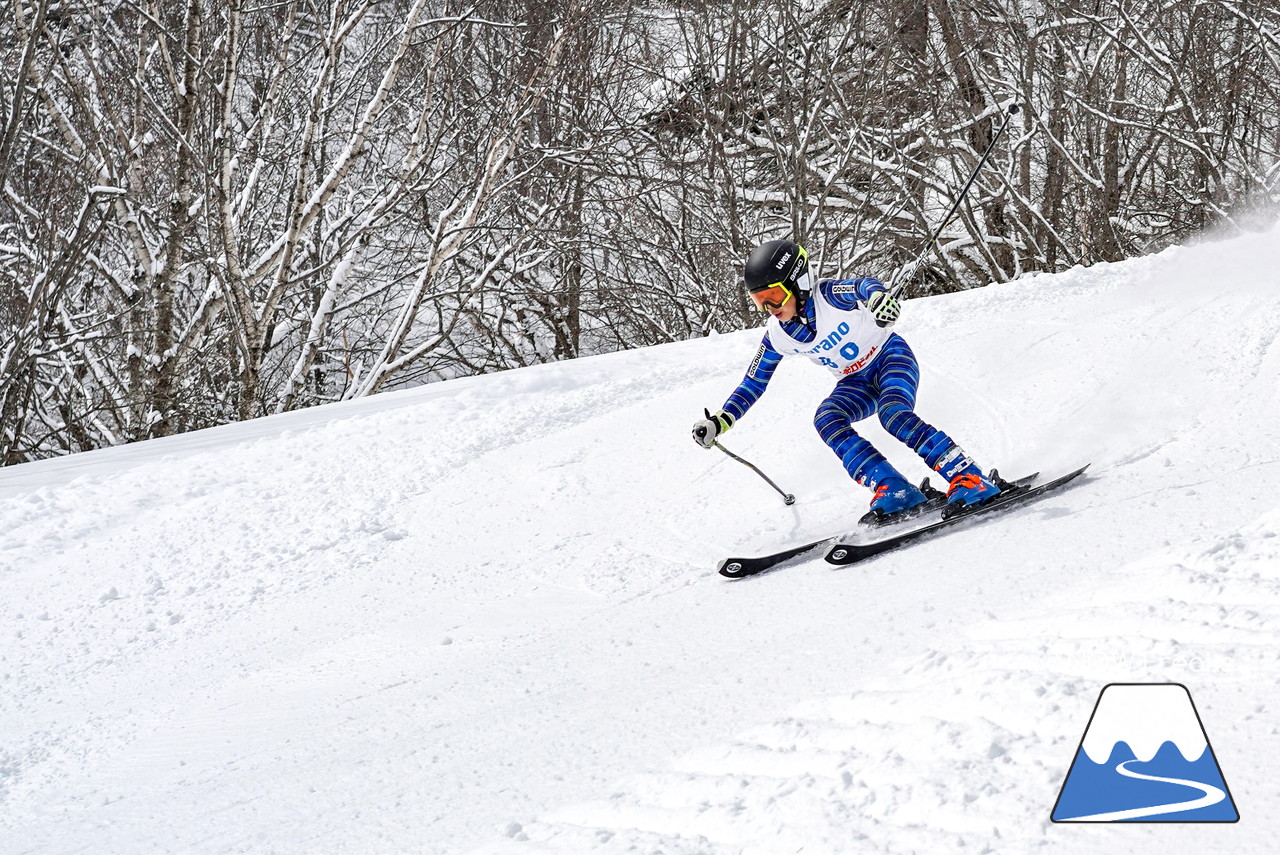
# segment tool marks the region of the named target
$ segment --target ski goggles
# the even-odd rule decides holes
[[[762,311],[770,311],[779,310],[794,295],[783,283],[779,282],[757,291],[750,292],[750,296],[757,308]]]

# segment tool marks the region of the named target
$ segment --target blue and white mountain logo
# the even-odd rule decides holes
[[[1182,684],[1109,684],[1103,688],[1051,815],[1053,822],[1237,822],[1239,816],[1188,690]]]

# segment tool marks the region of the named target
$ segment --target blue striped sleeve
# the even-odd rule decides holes
[[[860,302],[865,303],[874,292],[887,290],[883,283],[873,277],[861,277],[859,278],[838,280],[826,279],[820,281],[819,286],[826,301],[837,308],[844,310],[854,310]]]
[[[772,346],[767,333],[745,376],[739,385],[726,401],[722,409],[731,416],[735,422],[743,416],[751,406],[759,400],[778,365],[783,357]]]

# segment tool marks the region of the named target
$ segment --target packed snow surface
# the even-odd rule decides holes
[[[979,463],[1012,476],[1092,465],[1085,479],[1041,502],[842,570],[815,558],[736,582],[715,574],[717,561],[839,532],[869,501],[810,426],[831,377],[806,362],[786,360],[763,399],[724,439],[799,498],[791,508],[748,468],[690,441],[691,422],[728,396],[757,349],[758,330],[439,384],[143,444],[0,470],[0,851],[7,853],[539,853],[1273,852],[1280,830],[1280,316],[1280,231],[907,303],[898,327],[922,362],[919,414],[957,438]],[[1053,825],[1048,818],[1100,691],[1109,682],[1178,682],[1188,687],[1242,818],[1236,825]],[[929,473],[873,422],[863,432],[915,479]]]

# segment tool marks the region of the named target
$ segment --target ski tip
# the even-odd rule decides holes
[[[1066,473],[1052,480],[1065,482],[1073,479],[1083,474],[1091,465],[1091,463],[1086,463],[1076,469]]]

